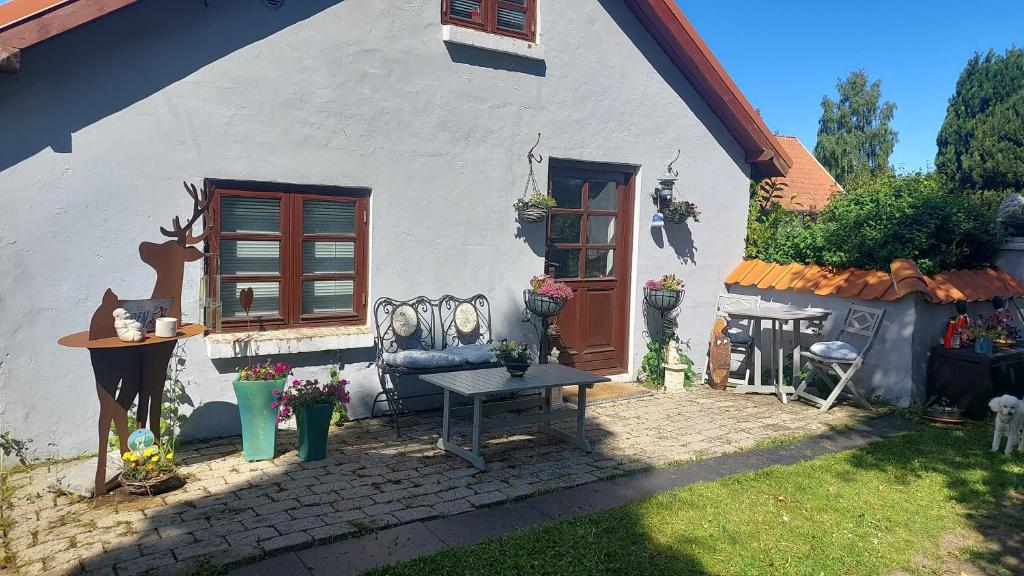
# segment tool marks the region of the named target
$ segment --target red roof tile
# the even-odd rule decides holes
[[[781,192],[784,198],[780,203],[789,210],[802,211],[819,211],[826,206],[833,193],[842,192],[842,188],[831,175],[814,157],[811,153],[796,137],[776,135],[776,139],[792,160],[790,171],[785,177],[775,179],[780,183],[786,183],[786,188]]]
[[[958,300],[983,301],[999,296],[1005,298],[1024,297],[1024,283],[1006,272],[997,268],[970,270],[950,270],[926,277],[909,259],[900,259],[893,262],[889,271],[851,269],[839,270],[812,264],[807,265],[770,263],[754,259],[741,262],[726,278],[725,285],[755,286],[761,289],[792,290],[799,292],[813,292],[819,296],[834,295],[843,298],[858,298],[866,300],[894,301],[913,293],[919,293],[932,303],[951,303]]]

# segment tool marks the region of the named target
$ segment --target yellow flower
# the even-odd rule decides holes
[[[169,453],[164,457],[168,460],[173,460],[174,456],[174,453],[172,452]]]

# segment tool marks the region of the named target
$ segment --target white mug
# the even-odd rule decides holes
[[[172,337],[176,336],[177,330],[177,319],[172,317],[161,317],[156,320],[155,327],[155,335],[159,337]]]

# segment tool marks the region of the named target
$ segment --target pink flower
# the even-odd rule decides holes
[[[271,403],[271,407],[274,408],[278,408],[280,404],[279,402],[275,401]]]
[[[279,396],[281,395],[281,391],[279,389],[275,389],[273,392],[273,393],[275,396]]]

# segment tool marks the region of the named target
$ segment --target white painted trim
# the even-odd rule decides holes
[[[539,44],[516,38],[502,36],[464,27],[445,24],[442,28],[442,40],[447,43],[474,47],[490,51],[514,55],[530,59],[544,61],[544,48]]]
[[[629,314],[627,370],[627,377],[636,373],[636,368],[634,360],[636,327],[638,310],[636,298],[639,281],[638,273],[639,261],[640,212],[643,167],[634,165],[633,206],[632,247],[629,292]]]
[[[369,325],[362,326],[316,327],[275,330],[256,332],[210,334],[205,339],[208,356],[212,359],[264,355],[274,355],[372,347],[374,343],[374,336]]]

